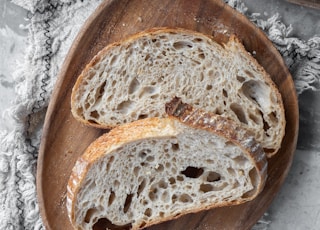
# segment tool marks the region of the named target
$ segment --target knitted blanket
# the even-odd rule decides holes
[[[36,173],[37,157],[44,117],[59,70],[72,42],[85,21],[101,2],[100,0],[13,0],[13,2],[29,11],[28,17],[29,25],[28,45],[25,57],[14,75],[16,96],[14,104],[7,112],[14,121],[15,125],[10,131],[0,131],[1,148],[0,155],[0,229],[43,229],[36,196]],[[266,33],[282,55],[294,79],[298,95],[307,89],[316,90],[320,88],[319,82],[320,76],[320,37],[315,36],[307,41],[301,40],[290,36],[293,27],[284,25],[276,14],[267,20],[262,20],[258,14],[249,14],[245,5],[239,0],[225,0],[228,4],[245,15]],[[261,219],[254,228],[259,229],[267,229],[269,221]]]

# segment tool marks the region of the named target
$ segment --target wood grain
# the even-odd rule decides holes
[[[298,126],[298,105],[294,86],[291,76],[280,55],[266,36],[243,16],[221,1],[215,0],[110,0],[102,3],[95,12],[88,20],[75,40],[60,72],[47,112],[39,154],[37,174],[37,192],[42,219],[47,229],[71,229],[66,210],[66,188],[71,170],[77,158],[91,142],[105,131],[84,126],[76,121],[72,116],[70,110],[70,99],[72,87],[82,69],[98,51],[108,44],[134,33],[157,26],[178,27],[195,30],[207,34],[213,35],[218,42],[226,41],[230,34],[236,34],[242,41],[248,51],[255,54],[254,56],[270,75],[279,88],[283,98],[286,111],[287,124],[285,137],[281,148],[276,156],[269,160],[269,176],[264,191],[254,201],[238,206],[219,208],[194,214],[189,214],[178,219],[148,228],[153,230],[172,229],[250,229],[263,214],[266,210],[279,190],[290,168],[297,140]]]
[[[317,9],[320,9],[320,0],[287,0],[288,2],[303,6]]]

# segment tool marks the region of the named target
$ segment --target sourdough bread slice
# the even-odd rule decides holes
[[[156,28],[151,30],[134,35],[125,40],[111,44],[98,53],[82,72],[74,86],[71,101],[72,112],[75,118],[84,123],[101,128],[112,128],[120,124],[148,117],[165,117],[166,115],[162,105],[175,96],[181,97],[185,102],[232,119],[243,125],[254,133],[256,140],[260,142],[270,157],[277,152],[280,147],[285,130],[285,115],[281,96],[276,86],[266,72],[248,52],[235,36],[231,36],[227,44],[217,44],[212,37],[193,31],[182,29]]]
[[[67,195],[67,209],[70,220],[75,229],[93,229],[97,227],[101,229],[139,229],[165,221],[177,218],[182,215],[221,206],[240,204],[254,199],[263,189],[267,174],[267,161],[262,148],[255,141],[253,137],[249,135],[235,123],[218,115],[210,115],[200,112],[201,116],[197,119],[186,119],[184,112],[179,115],[174,113],[176,117],[143,119],[116,127],[93,142],[75,164],[68,184]],[[183,122],[179,121],[181,114]]]

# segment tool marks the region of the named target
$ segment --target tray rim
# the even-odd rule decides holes
[[[101,2],[91,15],[87,19],[81,28],[79,32],[75,38],[69,50],[58,74],[57,80],[55,84],[47,110],[43,127],[43,133],[41,139],[38,158],[37,171],[36,180],[37,178],[37,184],[36,189],[40,212],[44,225],[50,229],[50,225],[48,221],[45,208],[43,204],[44,202],[42,190],[43,185],[42,176],[39,172],[43,172],[43,167],[42,163],[44,159],[46,147],[46,143],[43,142],[47,135],[49,135],[51,122],[53,118],[53,112],[56,108],[57,104],[56,99],[58,99],[60,91],[59,89],[62,88],[64,81],[64,76],[66,75],[70,65],[72,65],[72,60],[75,53],[76,49],[83,40],[88,28],[93,24],[96,19],[97,15],[99,16],[104,10],[116,0],[106,0]],[[293,149],[296,149],[299,127],[299,111],[297,94],[295,93],[294,103],[288,106],[294,109],[297,116],[295,122],[294,131],[296,134],[292,141],[293,143]],[[288,174],[291,167],[294,155],[293,151],[289,160],[288,165],[282,176],[279,180],[279,185],[277,185],[277,193],[278,193],[284,181]],[[249,21],[246,16],[237,11],[233,9],[237,16],[244,19],[249,25],[257,29],[253,23]],[[271,49],[276,50],[275,54],[281,57],[278,61],[280,61],[283,66],[286,66],[281,56],[276,49],[272,43],[263,32],[262,35],[267,40],[269,40],[272,45]],[[287,70],[287,78],[290,77],[290,84],[294,85],[292,77],[288,69]],[[229,5],[221,1],[220,1],[223,6],[232,9]],[[219,2],[219,0],[213,0],[211,1]],[[272,200],[268,205],[269,207]],[[273,195],[273,200],[275,197]]]

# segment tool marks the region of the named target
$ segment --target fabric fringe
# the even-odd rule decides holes
[[[0,155],[0,202],[1,206],[0,215],[0,229],[44,229],[40,215],[37,199],[36,190],[36,177],[37,155],[39,149],[41,133],[45,114],[58,73],[59,69],[70,46],[80,27],[97,6],[99,1],[89,1],[85,3],[78,1],[66,1],[52,0],[42,1],[34,0],[26,1],[14,0],[13,2],[29,10],[29,30],[28,45],[24,62],[21,67],[13,74],[16,86],[15,90],[16,96],[14,106],[5,111],[15,121],[16,125],[10,132],[6,131],[0,131],[1,144]]]
[[[280,21],[278,13],[267,20],[261,20],[255,15],[249,16],[251,21],[253,22],[266,33],[268,37],[273,43],[280,53],[289,69],[294,81],[298,96],[308,89],[315,91],[320,90],[320,35],[315,36],[306,41],[296,38],[290,36],[292,30],[292,26],[287,26]]]
[[[293,78],[298,96],[307,90],[311,90],[316,91],[320,90],[320,35],[316,35],[308,40],[304,41],[295,37],[291,37],[292,25],[287,26],[281,21],[278,13],[266,20],[260,18],[260,13],[253,13],[251,14],[247,13],[247,7],[242,3],[236,0],[234,0],[227,3],[240,12],[246,15],[249,19],[253,23],[264,32],[273,43],[283,58]]]
[[[266,20],[260,18],[261,14],[257,13],[248,14],[248,8],[240,0],[226,0],[225,2],[235,9],[248,17],[250,21],[251,21],[264,32],[273,43],[283,58],[293,78],[298,96],[307,90],[311,90],[316,91],[320,90],[320,35],[316,35],[307,41],[302,40],[294,37],[290,37],[293,29],[291,25],[287,26],[281,21],[278,13]]]

